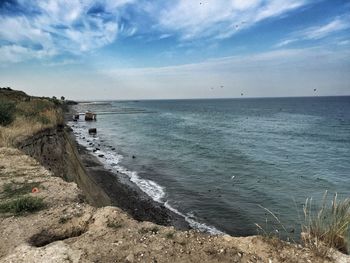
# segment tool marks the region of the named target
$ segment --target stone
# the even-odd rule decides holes
[[[88,133],[91,134],[96,134],[97,133],[97,129],[95,128],[89,128]]]
[[[135,258],[134,260],[134,255],[133,254],[129,254],[126,258],[126,260],[125,258],[126,262],[130,262],[130,263],[134,262]]]
[[[86,112],[85,115],[85,121],[96,121],[96,114],[91,112]]]

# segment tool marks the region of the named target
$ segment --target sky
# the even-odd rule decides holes
[[[9,86],[32,95],[64,97],[79,100],[217,98],[350,95],[350,0],[344,0],[152,0],[0,0],[0,87]]]

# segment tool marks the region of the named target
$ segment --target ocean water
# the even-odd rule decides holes
[[[83,121],[71,123],[79,142],[92,150],[99,148],[94,154],[104,156],[100,158],[109,169],[121,172],[156,201],[163,203],[170,209],[182,215],[192,226],[211,233],[226,233],[238,236],[253,235],[258,233],[257,223],[267,232],[274,232],[282,236],[290,235],[297,238],[300,232],[300,225],[303,219],[302,208],[306,198],[312,197],[315,203],[320,202],[325,191],[329,191],[330,198],[336,191],[340,197],[350,197],[350,97],[311,97],[305,98],[222,99],[209,100],[112,101],[101,103],[86,103],[75,106],[75,110],[82,113],[89,109],[97,113],[97,121],[88,123]],[[98,131],[97,137],[89,136],[86,130],[90,127],[96,127]],[[275,214],[289,233],[283,232],[281,226],[265,208]]]

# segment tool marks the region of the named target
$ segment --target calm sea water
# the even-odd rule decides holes
[[[79,113],[89,109],[98,113],[98,121],[91,123],[80,122],[72,124],[80,143],[88,146],[90,150],[101,149],[94,154],[104,154],[102,161],[111,169],[123,172],[143,190],[155,200],[166,204],[169,208],[181,214],[195,227],[214,233],[219,231],[235,235],[246,235],[257,234],[256,222],[267,231],[281,230],[280,226],[261,206],[271,210],[289,231],[298,236],[302,214],[302,207],[307,197],[312,197],[319,202],[327,189],[331,193],[337,192],[341,198],[350,196],[350,97],[315,97],[309,98],[224,99],[212,100],[181,100],[110,102],[106,104],[80,104],[76,108]],[[98,136],[93,138],[87,134],[87,127],[98,127]]]

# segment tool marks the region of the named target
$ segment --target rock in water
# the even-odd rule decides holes
[[[97,133],[97,129],[95,128],[91,128],[88,130],[89,134],[96,134]]]
[[[96,114],[91,112],[86,112],[85,115],[85,121],[96,121]]]

